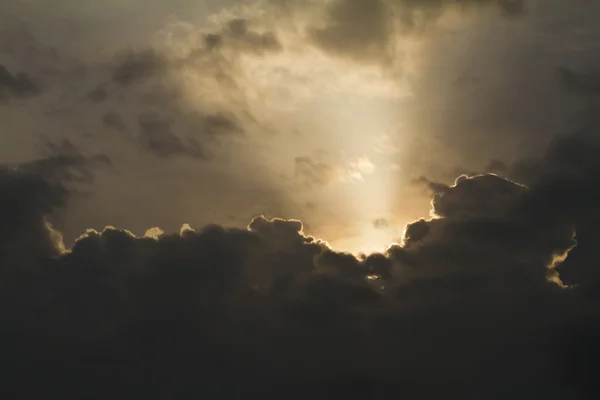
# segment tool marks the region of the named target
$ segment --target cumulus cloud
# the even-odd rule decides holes
[[[194,227],[185,224],[176,233],[156,226],[155,213],[138,211],[153,202],[133,185],[134,202],[128,204],[114,193],[118,207],[97,212],[137,214],[149,222],[143,237],[117,227],[87,230],[69,247],[51,223],[67,210],[80,186],[93,183],[97,169],[113,165],[113,154],[89,154],[78,140],[49,138],[42,147],[42,159],[0,167],[0,339],[7,344],[2,357],[9,363],[0,392],[4,397],[158,398],[189,397],[216,398],[442,398],[597,398],[600,390],[590,367],[598,358],[598,261],[600,178],[598,130],[591,114],[584,128],[575,133],[556,137],[542,157],[510,163],[492,161],[486,174],[462,174],[451,185],[426,176],[415,181],[431,193],[431,217],[407,224],[401,243],[369,256],[340,252],[316,236],[299,220],[257,216],[244,228],[212,224]],[[246,133],[244,77],[236,56],[260,57],[284,53],[282,36],[246,18],[234,17],[209,33],[183,27],[189,36],[178,44],[131,52],[73,67],[45,90],[63,106],[48,118],[68,114],[102,127],[102,140],[124,140],[163,160],[157,169],[171,180],[179,179],[166,161],[184,156],[205,160],[223,142]],[[495,8],[512,15],[523,12],[521,1],[374,1],[340,0],[327,3],[324,21],[311,21],[307,34],[312,44],[339,58],[388,63],[392,30],[414,35],[440,17],[448,7]],[[244,179],[224,180],[217,173],[184,179],[186,190],[195,185],[217,201],[194,200],[188,214],[205,213],[234,198],[251,196],[264,179],[247,180],[260,173],[240,162]],[[343,167],[315,156],[284,157],[293,164],[298,181],[317,186],[376,173],[375,164],[363,157]],[[596,95],[595,79],[569,70],[559,72],[559,82],[585,100]],[[25,96],[27,77],[0,69],[0,92],[16,99]],[[168,216],[176,215],[183,202],[155,200]],[[153,184],[154,200],[180,197]],[[295,199],[311,209],[324,208],[320,199]],[[389,220],[375,219],[371,228],[389,230]],[[222,197],[219,186],[234,187],[236,191]],[[279,202],[278,194],[267,194],[268,201]],[[212,163],[194,163],[194,171]],[[398,198],[399,208],[411,199]],[[388,24],[391,14],[402,18]]]
[[[393,246],[385,253],[359,257],[334,250],[326,242],[305,234],[301,221],[257,217],[244,229],[210,225],[197,230],[185,225],[178,234],[151,228],[143,238],[112,226],[101,231],[87,230],[69,250],[61,244],[60,235],[47,224],[47,216],[63,206],[69,194],[64,178],[50,179],[41,163],[3,170],[1,180],[2,250],[2,336],[13,343],[7,354],[29,369],[12,368],[2,389],[7,394],[28,395],[69,393],[104,398],[114,395],[155,394],[153,385],[139,385],[139,371],[151,370],[165,393],[235,396],[257,393],[280,396],[298,386],[302,395],[345,394],[358,378],[360,393],[396,396],[408,393],[434,399],[442,391],[459,392],[479,399],[490,391],[509,394],[517,387],[534,394],[569,393],[574,384],[583,396],[594,393],[594,386],[548,365],[567,361],[573,370],[582,369],[583,358],[567,357],[554,346],[570,346],[581,328],[570,321],[588,321],[594,302],[583,294],[576,279],[569,288],[560,281],[567,270],[574,245],[588,241],[586,227],[580,231],[578,216],[583,203],[550,200],[564,190],[574,196],[593,195],[587,178],[565,187],[560,175],[542,174],[544,180],[525,186],[495,175],[461,176],[452,186],[438,185],[432,197],[432,218],[407,225],[402,244]],[[569,147],[564,143],[555,150],[551,146],[546,159],[561,163],[560,171],[587,177],[588,170],[578,167],[579,160],[556,154]],[[588,216],[597,209],[594,202],[586,202]],[[82,357],[94,371],[79,366]],[[74,151],[69,144],[62,144],[63,152]],[[47,368],[59,359],[61,368]],[[470,380],[458,379],[469,372]]]

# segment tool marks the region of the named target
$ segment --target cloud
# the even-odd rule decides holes
[[[326,185],[341,179],[343,175],[341,170],[337,167],[321,161],[317,161],[308,156],[295,157],[294,164],[295,162],[295,176],[301,179],[310,185],[314,184],[319,185]]]
[[[138,122],[140,130],[140,142],[144,148],[157,157],[164,158],[186,155],[196,158],[204,159],[206,156],[205,152],[194,138],[187,138],[187,140],[183,140],[172,132],[172,121],[164,118],[156,114],[143,114],[138,117]]]
[[[19,72],[13,75],[5,66],[0,65],[0,104],[8,102],[12,98],[24,98],[38,94],[40,92],[40,88],[31,80],[27,73]]]
[[[536,394],[563,393],[571,382],[592,394],[594,386],[548,366],[548,359],[561,363],[565,356],[551,347],[555,342],[569,346],[579,328],[569,322],[593,307],[577,286],[568,289],[559,282],[570,261],[576,228],[578,245],[587,241],[586,230],[579,231],[579,210],[585,203],[587,216],[596,208],[593,202],[546,202],[562,190],[578,196],[590,192],[588,179],[565,188],[559,177],[570,170],[588,176],[578,158],[566,157],[570,145],[562,141],[560,146],[550,148],[547,158],[561,174],[545,173],[542,180],[527,187],[494,175],[462,176],[451,186],[439,186],[432,199],[432,218],[407,225],[402,245],[392,246],[387,253],[361,257],[335,251],[327,243],[305,233],[301,221],[257,217],[244,229],[212,225],[195,230],[186,225],[179,233],[165,233],[157,227],[141,238],[122,229],[87,230],[70,249],[64,249],[59,234],[48,225],[46,217],[66,205],[68,176],[49,174],[49,165],[61,170],[64,164],[43,162],[3,170],[0,180],[1,246],[0,291],[5,307],[0,313],[2,337],[13,342],[8,355],[29,366],[26,374],[18,368],[8,372],[9,384],[1,389],[9,394],[68,393],[82,395],[97,387],[101,395],[154,393],[152,388],[137,385],[136,371],[151,369],[167,393],[240,395],[274,389],[278,395],[299,384],[310,393],[345,393],[349,388],[345,377],[361,376],[366,394],[378,388],[391,396],[413,391],[436,399],[437,393],[408,387],[401,382],[434,383],[437,390],[461,391],[477,398],[491,390],[508,394],[515,385],[523,385]],[[73,144],[48,145],[52,153],[77,154]],[[61,359],[61,368],[48,369],[44,361]],[[95,372],[76,367],[83,356]],[[570,358],[569,364],[578,371],[584,360]],[[473,374],[466,384],[457,378],[466,371]],[[537,372],[524,382],[519,375],[532,370]],[[391,383],[396,375],[403,377],[397,385]],[[480,364],[483,356],[496,361]],[[558,331],[547,328],[559,322]],[[37,385],[24,384],[34,378]]]
[[[259,32],[252,30],[248,20],[239,18],[235,18],[228,21],[220,32],[216,33],[209,33],[204,36],[206,48],[210,50],[219,50],[225,47],[231,48],[241,53],[245,52],[256,55],[264,55],[265,53],[278,52],[283,49],[281,44],[274,32]]]
[[[357,0],[344,0],[333,2],[328,10],[330,21],[325,27],[312,29],[309,34],[314,43],[324,50],[334,54],[354,59],[368,61],[373,60],[382,61],[386,63],[390,62],[391,55],[389,47],[391,39],[391,23],[388,19],[388,11],[385,2],[379,0],[368,2]]]
[[[390,227],[391,223],[390,221],[384,218],[378,218],[373,221],[373,227],[377,229],[387,229]]]
[[[141,146],[152,154],[160,158],[166,158],[178,156],[188,156],[199,159],[206,159],[213,154],[208,146],[217,144],[229,136],[234,136],[243,132],[233,116],[222,113],[210,115],[189,114],[184,116],[181,120],[175,120],[170,116],[163,116],[156,112],[150,112],[138,115],[139,139]],[[176,128],[182,132],[175,132]]]
[[[469,178],[465,176],[458,178],[455,184],[442,192],[434,194],[432,202],[432,215],[438,217],[428,221],[421,220],[407,227],[403,249],[397,249],[398,256],[408,264],[415,275],[425,277],[438,276],[445,271],[459,279],[474,275],[502,276],[502,280],[512,278],[524,284],[531,279],[541,285],[555,276],[554,265],[556,257],[561,257],[574,247],[574,226],[548,214],[543,221],[523,213],[528,207],[528,188],[494,175],[482,175]],[[511,290],[516,291],[515,285],[511,285]],[[533,286],[526,286],[529,291]]]
[[[0,169],[0,205],[2,220],[0,227],[0,248],[5,257],[3,265],[8,269],[19,268],[19,261],[10,259],[16,253],[30,261],[36,257],[46,258],[58,255],[63,248],[61,235],[51,228],[46,218],[65,205],[73,189],[72,184],[91,183],[98,168],[110,166],[110,159],[103,155],[85,156],[70,141],[66,140],[58,143],[50,142],[46,144],[45,157],[24,164],[13,166],[3,165]]]
[[[162,57],[154,51],[150,50],[146,50],[141,52],[131,52],[125,55],[122,60],[116,66],[113,72],[112,78],[114,82],[124,86],[130,85],[163,71],[168,67],[168,62]]]
[[[45,179],[58,182],[92,183],[97,169],[111,166],[111,159],[107,156],[103,154],[95,154],[90,156],[84,155],[81,149],[68,139],[64,139],[57,142],[47,140],[42,148],[44,157],[19,165],[18,169],[28,173],[39,174]]]
[[[154,194],[150,203],[138,184],[128,187],[135,201],[129,203],[110,187],[102,194],[116,199],[117,208],[99,204],[95,211],[120,221],[116,213],[140,215],[150,227],[144,237],[116,227],[86,231],[68,250],[51,222],[72,204],[72,196],[81,185],[92,182],[97,168],[110,166],[114,155],[87,155],[83,140],[47,140],[40,160],[0,168],[0,340],[10,344],[2,355],[12,363],[0,392],[8,397],[66,396],[88,398],[140,397],[273,398],[402,398],[438,398],[452,394],[460,397],[597,398],[598,388],[589,371],[597,357],[598,229],[599,171],[597,129],[589,123],[584,131],[558,137],[542,157],[511,164],[494,163],[489,168],[507,178],[489,174],[460,176],[451,186],[426,177],[418,180],[432,192],[431,217],[407,225],[402,242],[382,254],[359,256],[338,251],[312,235],[300,220],[256,217],[244,229],[212,224],[193,229],[187,224],[175,233],[156,227],[156,214],[139,210],[154,202],[172,218],[183,204],[156,182],[160,174],[149,175]],[[134,144],[165,160],[180,157],[205,158],[225,140],[245,131],[240,109],[245,104],[219,98],[226,90],[207,91],[216,74],[228,89],[239,85],[235,60],[225,60],[227,51],[252,56],[281,51],[279,36],[266,34],[248,20],[234,19],[184,50],[132,52],[131,57],[85,67],[86,79],[73,75],[75,90],[58,97],[77,104],[64,112],[102,126],[101,140],[134,139]],[[350,7],[329,17],[340,22],[315,29],[311,40],[326,51],[344,58],[386,58],[387,26],[375,23],[386,15],[370,8],[383,3],[340,1],[330,7]],[[247,180],[258,173],[249,167],[242,179],[229,181],[214,173],[183,180],[187,191],[193,185],[217,202],[189,200],[188,215],[213,212],[218,204],[248,196],[267,179]],[[312,156],[294,158],[298,180],[322,186],[351,173],[373,173],[374,165],[362,158],[345,169]],[[404,2],[392,3],[408,12],[405,28],[417,32],[420,12],[435,20],[448,1]],[[354,39],[350,27],[363,12],[370,35]],[[181,179],[167,163],[151,163],[170,180]],[[470,2],[512,11],[509,2]],[[336,49],[332,43],[349,33],[351,41]],[[575,93],[588,94],[588,81],[577,83]],[[293,199],[323,208],[321,199]],[[388,220],[375,220],[373,226],[386,229]],[[218,185],[236,189],[223,197]],[[278,202],[277,194],[267,194],[268,201]],[[108,136],[107,129],[126,134]],[[411,199],[398,199],[401,208]],[[199,101],[191,111],[189,99]]]
[[[465,10],[481,8],[485,6],[496,6],[506,15],[517,15],[523,13],[525,0],[448,1],[440,0],[415,1],[411,0],[376,0],[372,1],[354,0],[336,0],[328,3],[323,26],[316,25],[309,29],[308,35],[315,45],[331,54],[364,63],[376,63],[388,67],[392,65],[397,51],[395,47],[398,37],[423,32],[433,22],[439,19],[448,9],[457,8]]]

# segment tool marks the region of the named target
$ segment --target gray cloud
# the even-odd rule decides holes
[[[437,181],[439,176],[456,176],[448,154],[481,144],[483,128],[470,138],[455,133],[462,130],[450,123],[434,135],[448,139],[440,152],[416,151],[407,138],[406,153],[440,164],[432,177],[424,167],[412,176],[427,176],[416,181],[432,192],[431,211],[435,218],[408,223],[402,242],[381,255],[357,256],[337,251],[318,238],[307,235],[300,220],[253,218],[246,229],[210,224],[195,231],[185,226],[179,234],[153,229],[144,237],[116,227],[85,232],[68,251],[50,223],[69,212],[81,227],[109,220],[136,230],[180,218],[212,215],[224,208],[236,218],[264,208],[277,209],[280,215],[294,215],[287,206],[295,201],[324,208],[323,201],[270,189],[267,177],[238,153],[231,157],[236,163],[196,163],[184,173],[168,160],[211,155],[247,128],[233,100],[222,109],[200,99],[194,112],[182,99],[182,89],[169,77],[180,65],[174,56],[156,52],[159,62],[141,51],[131,58],[84,64],[79,74],[54,76],[43,89],[60,106],[37,124],[49,133],[40,159],[0,169],[0,341],[9,343],[2,356],[12,362],[0,391],[3,397],[161,398],[165,397],[242,398],[442,398],[597,398],[600,390],[593,369],[598,357],[598,228],[600,189],[599,147],[594,105],[585,101],[595,92],[593,74],[580,74],[575,66],[561,79],[576,100],[586,104],[586,123],[575,132],[555,137],[542,156],[522,159],[522,147],[507,145],[514,158],[490,163],[488,169],[509,179],[490,174],[461,176],[451,184]],[[339,13],[340,23],[314,29],[311,39],[326,51],[345,58],[386,58],[386,29],[372,21],[387,16],[358,2],[345,1],[331,7],[348,6],[350,15]],[[246,20],[235,20],[208,37],[188,63],[206,68],[197,72],[204,77],[220,71],[230,88],[243,87],[224,54],[240,48],[253,55],[280,50],[269,37]],[[505,106],[520,96],[530,102],[530,87],[533,77],[528,73],[512,82],[512,96],[501,97],[483,76],[477,84],[497,100],[487,126],[520,126]],[[315,157],[296,157],[293,165],[299,181],[320,186],[340,177],[336,167]],[[98,169],[114,164],[121,180],[95,183],[97,202],[82,211],[72,197],[82,185],[93,183]],[[410,12],[402,22],[408,31],[419,31],[419,12],[434,20],[448,1],[411,2],[396,2]],[[335,48],[334,41],[352,32],[345,20],[361,26],[357,13],[365,13],[365,34]],[[503,12],[520,12],[519,3],[470,1],[466,6],[500,6]],[[461,160],[475,164],[506,155],[483,150]],[[548,69],[531,69],[548,85],[556,84],[555,65],[548,62]],[[142,163],[128,145],[138,146],[166,161]],[[482,98],[469,98],[469,88],[460,99],[448,95],[447,102],[468,108]],[[82,134],[95,125],[102,130],[97,143]],[[489,147],[498,147],[509,138],[488,134]],[[434,94],[445,97],[445,87],[433,79]],[[20,111],[10,105],[2,108],[2,119]],[[532,102],[550,120],[553,108]],[[476,64],[464,53],[469,62],[487,70],[485,53]],[[426,109],[423,120],[429,123],[439,115]],[[266,144],[244,141],[250,152]],[[398,209],[415,199],[398,197]],[[373,227],[387,227],[387,220],[375,220]],[[172,181],[181,183],[182,191],[170,190]],[[450,106],[457,121],[466,115]],[[457,70],[440,61],[444,73]],[[545,146],[537,137],[536,153]],[[132,168],[149,172],[130,175]],[[51,122],[65,117],[65,125]],[[88,155],[88,147],[101,155]],[[500,71],[504,63],[488,70]]]
[[[38,94],[40,92],[40,88],[35,84],[27,74],[23,72],[19,72],[13,75],[2,65],[0,65],[0,104],[9,101],[11,97],[18,98],[22,98]]]
[[[581,311],[594,309],[576,288],[567,290],[548,280],[554,255],[573,247],[572,230],[554,211],[532,214],[528,202],[537,186],[529,189],[491,174],[461,179],[435,196],[431,207],[440,218],[408,225],[403,246],[394,246],[386,253],[360,258],[331,250],[325,243],[303,233],[301,221],[256,217],[245,230],[209,225],[197,231],[185,228],[177,235],[154,230],[152,237],[138,237],[124,230],[109,228],[85,233],[67,253],[60,249],[60,236],[45,223],[45,215],[64,205],[67,194],[60,181],[51,184],[39,174],[5,170],[0,180],[4,246],[1,293],[7,305],[0,314],[3,338],[13,338],[10,354],[29,364],[27,375],[16,369],[9,371],[10,384],[1,389],[9,394],[63,393],[67,379],[69,393],[85,395],[94,386],[103,398],[117,392],[131,394],[152,393],[153,389],[134,384],[133,372],[150,367],[161,380],[164,391],[235,396],[266,391],[278,396],[301,384],[299,393],[340,395],[352,389],[342,376],[361,376],[362,394],[379,393],[392,397],[406,392],[436,399],[439,390],[459,390],[473,397],[485,396],[492,386],[495,393],[510,393],[515,384],[533,394],[566,393],[571,383],[584,394],[595,394],[596,387],[571,375],[582,366],[580,358],[566,359],[552,344],[571,345],[579,328],[569,321],[586,321]],[[46,370],[42,355],[51,361],[60,357],[65,368]],[[74,367],[83,355],[94,368],[94,374]],[[433,390],[408,388],[403,382],[435,383]],[[99,386],[98,371],[120,371]],[[568,364],[571,372],[561,372],[548,365],[548,361]],[[465,371],[477,372],[467,383],[456,379]],[[519,374],[533,370],[537,373],[522,381]],[[481,363],[482,355],[493,357],[494,364]],[[548,330],[556,322],[565,321],[559,330]],[[37,385],[22,385],[33,377]],[[196,371],[203,371],[199,387]],[[233,378],[238,384],[222,386]]]
[[[149,114],[141,114],[138,120],[140,131],[140,136],[139,140],[143,147],[156,156],[163,158],[186,155],[196,158],[203,159],[207,156],[199,143],[193,138],[182,139],[172,132],[172,121],[164,118],[157,114]]]
[[[86,155],[73,143],[67,138],[57,142],[45,140],[42,150],[43,157],[20,165],[19,169],[28,173],[38,174],[51,181],[83,183],[92,183],[95,175],[95,170],[99,168],[111,167],[111,159],[106,155],[102,154]]]
[[[388,17],[387,3],[379,0],[369,2],[358,0],[344,0],[331,3],[329,11],[331,21],[326,27],[313,29],[310,33],[312,40],[320,47],[329,52],[362,61],[378,61],[389,62],[391,56],[389,47],[392,40],[391,21]]]
[[[353,0],[337,0],[330,3],[327,10],[327,24],[323,27],[315,27],[309,31],[309,36],[317,46],[330,53],[357,61],[371,63],[376,62],[388,66],[394,59],[396,50],[395,45],[396,35],[407,35],[424,31],[429,24],[437,20],[449,7],[459,7],[466,10],[475,9],[487,6],[497,6],[505,15],[515,15],[523,13],[525,0],[494,0],[474,1],[470,0],[458,1],[432,0],[423,1],[405,0],[377,0],[373,1]]]
[[[141,81],[154,75],[165,71],[168,67],[168,61],[162,56],[151,50],[147,50],[139,52],[132,52],[125,54],[122,58],[116,65],[112,75],[113,81],[121,85],[126,86]]]
[[[379,218],[375,220],[374,219],[373,224],[374,228],[379,229],[387,229],[392,225],[390,221],[384,218]]]
[[[311,157],[307,156],[299,156],[294,159],[295,167],[295,176],[303,182],[309,185],[327,185],[341,178],[341,175],[339,169],[325,162],[315,160]]]
[[[205,45],[208,50],[218,50],[224,48],[232,48],[241,52],[248,52],[256,55],[260,55],[271,52],[277,52],[282,50],[282,46],[277,37],[273,32],[266,32],[262,33],[252,30],[249,24],[248,20],[236,18],[227,22],[225,26],[220,32],[205,34]]]

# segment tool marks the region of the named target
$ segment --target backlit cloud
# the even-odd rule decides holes
[[[1,398],[89,398],[439,399],[552,398],[586,400],[600,397],[594,366],[600,357],[599,270],[600,183],[598,5],[578,0],[229,0],[27,1],[0,1],[0,337],[6,366],[0,391]]]

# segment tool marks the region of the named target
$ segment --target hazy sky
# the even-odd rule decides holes
[[[96,171],[96,181],[84,188],[86,196],[73,196],[68,209],[56,216],[55,224],[65,233],[68,244],[86,228],[125,227],[139,234],[154,225],[175,232],[183,222],[198,227],[210,222],[242,227],[254,215],[303,219],[309,232],[351,251],[381,249],[399,237],[405,224],[428,213],[427,191],[410,183],[421,176],[450,183],[461,172],[484,172],[491,160],[511,161],[538,153],[568,122],[579,105],[564,97],[555,79],[557,67],[583,67],[596,56],[594,15],[561,1],[531,2],[522,8],[507,1],[484,1],[446,7],[446,2],[383,2],[347,1],[339,3],[279,1],[57,1],[3,1],[0,62],[10,74],[27,74],[39,91],[33,96],[14,96],[0,108],[2,124],[0,158],[10,164],[42,157],[47,143],[69,142],[83,155],[101,154],[111,159],[111,167]],[[373,219],[390,219],[388,232],[371,230]]]
[[[277,385],[307,384],[344,386],[350,375],[376,384],[386,396],[386,384],[400,378],[408,393],[419,393],[418,385],[429,380],[453,388],[462,373],[478,381],[472,398],[490,398],[484,387],[498,384],[513,399],[516,392],[580,399],[597,392],[582,375],[586,361],[547,350],[567,346],[573,338],[563,331],[540,344],[533,337],[554,326],[576,330],[588,323],[598,332],[594,311],[600,274],[594,272],[600,181],[598,116],[600,91],[600,4],[587,0],[4,0],[0,4],[0,228],[8,271],[23,267],[39,280],[39,288],[23,275],[7,277],[3,299],[16,305],[6,323],[19,339],[48,323],[51,337],[68,347],[69,360],[90,343],[101,343],[88,355],[94,359],[102,346],[126,346],[138,324],[163,323],[163,313],[186,308],[183,328],[196,332],[197,324],[216,324],[203,340],[209,343],[223,332],[235,349],[209,355],[217,382],[234,360],[241,360],[235,377],[255,361],[261,366],[241,380],[246,384],[268,373]],[[455,318],[448,337],[460,338],[457,348],[436,343],[422,359],[417,355]],[[200,317],[189,317],[187,305],[213,301],[231,317],[230,323],[201,306]],[[279,371],[270,364],[312,358],[320,365],[314,372],[299,366]],[[389,365],[391,357],[404,357],[415,365],[392,371],[370,365]],[[167,265],[202,265],[201,272],[165,273]],[[118,349],[113,353],[132,362],[131,369],[144,368],[144,359]],[[85,338],[73,348],[57,339],[67,331]],[[297,327],[307,337],[297,348],[287,345]],[[191,279],[216,282],[194,289],[176,286]],[[40,316],[30,327],[16,316],[33,310]],[[463,349],[467,361],[443,378]],[[167,393],[184,384],[173,376],[166,378]],[[172,354],[152,361],[160,364],[180,359]],[[281,322],[279,313],[289,313],[301,319]],[[343,335],[349,342],[333,344],[330,335]],[[465,333],[470,327],[481,333],[481,342]],[[574,374],[557,370],[572,361]],[[507,326],[497,337],[488,326]],[[508,378],[505,386],[495,380],[495,373]],[[402,332],[402,324],[415,324],[412,332]],[[262,360],[254,345],[271,355]],[[556,387],[539,389],[556,377]],[[478,345],[490,351],[478,359]],[[503,368],[514,360],[516,366],[507,373]],[[360,252],[380,252],[367,259]]]

